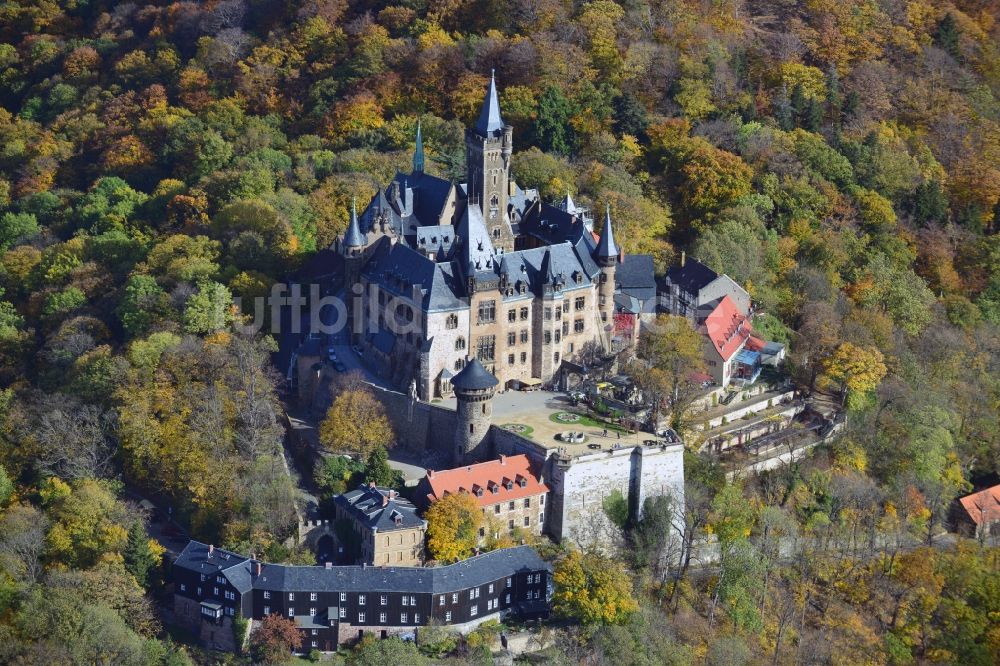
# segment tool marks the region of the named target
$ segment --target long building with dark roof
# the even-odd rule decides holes
[[[503,121],[495,80],[491,79],[478,120],[466,133],[466,183],[456,183],[427,173],[422,133],[418,132],[412,172],[398,175],[376,193],[360,215],[352,214],[347,230],[332,247],[343,260],[346,288],[362,294],[351,306],[351,336],[385,377],[402,389],[411,385],[424,401],[452,394],[451,379],[474,356],[505,386],[521,383],[548,382],[558,375],[564,363],[595,355],[595,349],[610,354],[634,341],[635,326],[619,331],[616,304],[616,271],[625,258],[615,240],[610,210],[605,215],[600,237],[594,233],[589,213],[570,198],[551,204],[543,202],[535,190],[522,190],[511,177],[512,127]],[[630,263],[630,282],[636,283],[636,271],[649,271],[648,282],[653,283],[651,262]]]
[[[251,627],[272,614],[292,619],[302,636],[302,651],[332,651],[369,633],[383,638],[390,634],[410,633],[431,623],[466,631],[487,620],[512,616],[528,619],[545,616],[549,611],[551,567],[529,546],[497,550],[442,567],[318,566],[296,566],[271,564],[191,540],[173,564],[174,609],[179,621],[198,633],[205,644],[214,649],[233,650],[236,645],[233,635],[233,619],[238,615],[251,620]]]

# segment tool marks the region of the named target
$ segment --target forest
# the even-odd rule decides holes
[[[556,609],[563,621],[542,658],[553,664],[994,664],[1000,661],[1000,547],[946,534],[954,498],[1000,481],[1000,7],[996,0],[243,0],[190,1],[14,0],[0,4],[0,664],[181,664],[213,661],[165,632],[154,602],[165,584],[158,545],[146,537],[135,493],[156,495],[195,538],[278,560],[294,557],[281,544],[294,528],[295,480],[285,473],[274,339],[232,331],[241,308],[330,244],[346,226],[353,197],[363,204],[398,170],[408,170],[417,122],[421,124],[430,172],[460,180],[465,172],[463,130],[475,117],[493,69],[505,120],[514,126],[513,176],[550,200],[567,194],[596,211],[609,204],[625,251],[652,254],[660,272],[685,253],[736,279],[755,299],[755,329],[789,347],[788,366],[802,388],[845,393],[848,426],[843,437],[796,465],[729,482],[712,460],[689,453],[685,508],[651,505],[638,524],[623,524],[616,549],[560,553]],[[664,525],[680,521],[687,536],[712,534],[723,552],[718,567],[665,564]],[[357,664],[439,659],[375,644],[350,657]],[[447,663],[483,663],[482,650],[458,651]]]

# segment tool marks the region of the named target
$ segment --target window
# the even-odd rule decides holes
[[[560,320],[561,319],[562,311],[562,307],[558,305],[555,309],[555,316],[556,320]]]
[[[216,596],[216,598],[219,594],[219,588],[217,587],[213,587],[213,596]]]
[[[543,318],[547,321],[552,319],[552,309],[549,307],[545,307],[543,311]]]
[[[540,506],[544,507],[545,503],[545,496],[543,495],[542,494],[539,498],[539,502]]]
[[[507,342],[509,346],[515,345],[517,341],[517,334],[512,331],[507,333]]]
[[[446,319],[446,329],[456,329],[458,326],[458,317],[454,314],[450,314]]]
[[[525,516],[524,519],[524,526],[526,527],[530,526],[530,518],[529,516]]]
[[[477,358],[481,361],[493,361],[495,358],[495,336],[491,335],[486,336],[479,336],[477,343]]]
[[[554,355],[554,363],[557,364],[559,363],[560,355],[560,353],[559,352],[555,352]]]
[[[311,647],[313,648],[317,648],[318,646],[318,642],[314,640],[312,641],[311,642]]]
[[[500,504],[496,504],[495,506],[494,504],[494,512],[495,514],[499,514],[501,511],[501,506]]]
[[[511,530],[513,530],[515,526],[515,522],[512,518],[511,520],[510,518],[508,528]]]
[[[514,365],[515,363],[515,354],[509,354],[508,357],[508,364],[510,365]]]
[[[294,593],[289,593],[288,596],[288,600],[290,601],[294,601],[295,597]]]
[[[455,342],[455,350],[458,351],[464,350],[466,347],[466,343],[464,337],[458,337]]]
[[[519,316],[520,320],[524,321],[528,319],[529,315],[529,309],[526,307],[521,307],[519,312]]]
[[[543,343],[546,344],[551,344],[552,340],[552,335],[551,331],[546,330],[543,334]]]
[[[520,333],[520,342],[523,343],[527,343],[529,338],[529,333],[527,329],[522,329]]]
[[[264,591],[263,594],[263,598],[267,600],[271,599],[270,595],[270,591]],[[183,590],[183,585],[182,588]]]
[[[517,313],[516,309],[512,308],[508,311],[508,322],[515,322],[517,317]]]
[[[458,593],[453,593],[452,596],[452,602],[453,604],[458,602]]]
[[[469,596],[470,600],[474,600],[476,597],[476,590],[474,589],[470,589],[469,594]]]
[[[464,360],[460,358],[456,360],[454,364],[454,368],[456,372],[461,371],[464,366]]]
[[[387,605],[387,595],[383,594],[382,594],[380,598],[380,604],[384,606],[385,605]]]
[[[359,612],[358,615],[358,620],[357,620],[359,624],[363,624],[366,623],[366,613],[364,612]]]
[[[540,525],[543,524],[544,524],[544,512],[540,512],[538,521]]]
[[[180,585],[180,591],[184,592],[185,590],[186,592],[186,585],[182,583]],[[265,598],[268,598],[268,593],[265,592]]]
[[[441,595],[439,598],[439,606],[444,606],[445,604],[445,595]]]
[[[574,309],[579,312],[585,308],[585,297],[577,297],[574,302]]]
[[[568,334],[569,330],[569,323],[568,321],[564,321],[562,325],[562,335],[564,336]]]
[[[505,602],[508,606],[510,603],[511,599],[510,594],[506,594],[505,597]]]
[[[526,590],[525,597],[525,598],[530,600],[532,597],[531,590]]]
[[[571,354],[574,350],[574,343],[569,343],[567,351]]]
[[[225,584],[225,578],[221,575],[217,575],[216,582],[221,584]]]
[[[314,607],[310,607],[310,616],[315,616],[316,614],[316,608]]]
[[[408,621],[408,614],[404,612],[400,614],[400,623],[405,625]]]
[[[408,597],[410,598],[410,606],[415,606],[416,604],[416,600],[415,596],[410,595],[412,596]]]
[[[310,593],[310,601],[317,601],[317,593],[313,592],[315,593]]]
[[[420,622],[420,615],[417,613],[415,613],[414,616],[414,620],[413,620],[415,624],[419,624]]]
[[[520,360],[522,364],[526,362],[527,358],[527,356],[526,352],[523,352],[522,351]]]
[[[387,620],[387,616],[386,612],[381,612],[379,616],[379,620],[380,624],[386,624]]]
[[[495,321],[496,311],[496,300],[480,301],[478,308],[478,323],[490,323]]]
[[[445,614],[445,621],[447,622],[451,622],[452,618],[452,613],[448,610]]]
[[[474,617],[478,615],[478,605],[472,605],[470,609],[470,616]]]
[[[342,619],[346,619],[346,608],[344,607],[340,607],[339,610],[339,618]]]
[[[366,602],[366,598],[364,594],[360,594],[358,598],[358,603],[361,605],[365,605]]]
[[[340,602],[342,602],[342,603],[347,601],[347,595],[345,592],[341,592],[340,595]]]
[[[540,593],[541,591],[536,589],[533,593],[534,600],[535,599],[539,599],[540,597]]]
[[[509,588],[512,586],[512,579],[511,577],[507,577],[506,580],[506,587]]]
[[[288,612],[288,617],[294,617],[294,607],[289,607]]]
[[[491,582],[488,587],[488,593],[491,594],[494,592],[494,586]]]
[[[266,616],[270,614],[270,607],[268,606],[264,606],[263,609],[263,614]]]
[[[510,501],[508,505],[508,510],[513,511],[515,508],[515,503],[514,501]],[[509,489],[513,488],[512,487],[511,485],[508,489]]]

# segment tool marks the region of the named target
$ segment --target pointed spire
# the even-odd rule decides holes
[[[610,206],[608,205],[606,209],[606,215],[605,222],[598,245],[595,252],[595,257],[600,260],[611,262],[616,261],[618,256],[619,252],[614,240],[611,216],[610,215]]]
[[[563,202],[563,210],[567,213],[572,215],[577,213],[577,209],[573,200],[572,199],[571,195],[568,191]]]
[[[348,228],[345,234],[343,245],[346,247],[363,247],[367,244],[366,234],[361,232],[356,210],[356,198],[352,198],[352,209]]]
[[[421,124],[419,120],[418,121],[416,136],[415,149],[413,159],[413,172],[416,174],[421,174],[424,170],[424,152],[422,139]]]
[[[503,129],[504,123],[500,115],[500,108],[495,80],[495,71],[491,69],[491,78],[488,90],[481,109],[480,115],[474,127],[475,131],[482,136],[487,136],[491,133]]]

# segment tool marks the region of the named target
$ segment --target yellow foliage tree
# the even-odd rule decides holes
[[[395,436],[384,407],[368,389],[359,387],[346,389],[337,396],[319,428],[319,440],[324,447],[334,452],[351,452],[366,456],[378,446],[388,446],[393,443]]]
[[[851,397],[852,401],[863,399],[880,384],[887,372],[882,353],[874,347],[866,348],[860,347],[849,342],[842,342],[832,354],[823,360],[823,368],[827,377],[841,385],[843,398]],[[861,403],[854,402],[855,407]]]
[[[425,516],[428,522],[427,536],[430,553],[433,558],[446,563],[458,561],[472,555],[478,542],[480,528],[483,526],[483,514],[476,499],[468,493],[460,492],[447,495],[433,503],[427,511]]]
[[[561,616],[577,620],[583,624],[591,626],[602,624],[624,624],[638,609],[638,604],[632,594],[631,577],[620,562],[595,554],[584,554],[574,549],[556,564],[553,578],[556,588],[553,603],[554,610]]]

